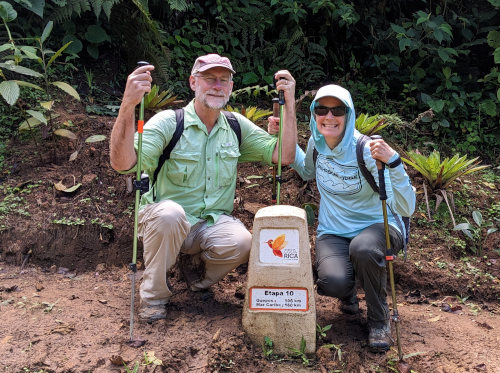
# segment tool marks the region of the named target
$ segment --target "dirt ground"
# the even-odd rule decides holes
[[[71,119],[79,140],[59,139],[46,141],[43,145],[19,141],[11,143],[12,155],[6,162],[9,170],[1,175],[0,232],[0,372],[124,372],[138,364],[138,372],[392,372],[397,370],[417,372],[500,372],[500,282],[499,233],[491,234],[485,242],[482,256],[461,256],[455,244],[442,234],[452,227],[426,224],[425,213],[417,212],[414,216],[408,260],[396,259],[395,272],[402,348],[407,366],[397,364],[398,354],[395,346],[386,354],[374,354],[367,350],[366,308],[362,291],[359,291],[362,313],[353,317],[342,314],[337,300],[316,295],[317,322],[321,327],[332,326],[323,337],[318,335],[316,355],[304,357],[265,355],[261,346],[253,345],[242,329],[241,317],[244,300],[247,268],[241,265],[206,293],[191,293],[175,267],[168,278],[175,292],[167,308],[168,318],[152,325],[139,322],[135,316],[134,337],[146,341],[141,347],[129,347],[131,276],[127,264],[131,261],[134,194],[127,191],[127,176],[120,176],[109,167],[107,142],[84,143],[88,135],[109,134],[114,118],[90,116],[75,108],[60,110],[60,123]],[[268,206],[271,194],[270,168],[258,165],[241,165],[234,213],[251,229],[254,215],[259,208]],[[303,207],[304,203],[319,203],[314,183],[305,183],[291,170],[285,168],[281,203]],[[478,208],[486,209],[500,197],[499,187],[470,178],[463,181]],[[57,191],[53,185],[60,182],[69,187],[82,183],[73,193]],[[74,162],[67,160],[75,150],[80,150]],[[141,276],[141,253],[139,249],[138,284]],[[302,129],[299,140],[303,143],[308,135]],[[422,185],[417,176],[411,175],[415,186]],[[309,234],[314,248],[314,231],[311,227]],[[136,310],[139,302],[136,290]]]

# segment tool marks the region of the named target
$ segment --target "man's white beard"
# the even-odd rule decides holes
[[[229,95],[224,92],[220,91],[216,91],[210,90],[204,93],[202,93],[200,88],[198,88],[195,93],[196,99],[207,107],[211,109],[218,110],[224,108],[229,100]],[[224,95],[220,97],[208,96],[209,94],[220,95]]]

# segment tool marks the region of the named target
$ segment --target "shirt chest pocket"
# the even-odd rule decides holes
[[[196,171],[198,163],[201,158],[201,153],[197,152],[176,151],[172,151],[169,159],[166,163],[167,169],[167,176],[172,183],[176,185],[190,187],[197,186],[199,183],[196,177]]]
[[[218,155],[217,159],[218,163],[218,176],[219,186],[225,186],[230,185],[235,178],[237,171],[237,164],[240,153],[238,148],[230,147],[232,148],[222,148],[218,151]]]

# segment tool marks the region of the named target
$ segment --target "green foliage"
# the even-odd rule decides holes
[[[153,84],[149,93],[144,96],[144,109],[157,112],[161,110],[168,105],[172,105],[178,96],[174,96],[171,89],[160,91],[157,85]]]
[[[303,207],[306,212],[307,222],[310,227],[314,226],[316,217],[315,215],[315,211],[319,210],[318,209],[317,205],[312,203],[305,203]]]
[[[367,114],[361,113],[356,119],[355,124],[355,128],[363,134],[370,136],[376,134],[384,128],[390,124],[384,118],[378,114],[371,116]]]
[[[408,151],[408,157],[402,157],[404,162],[411,166],[416,170],[424,177],[431,187],[433,191],[441,189],[446,189],[459,177],[479,171],[490,166],[487,165],[477,166],[480,162],[478,157],[468,160],[466,155],[461,157],[458,153],[451,158],[446,157],[442,162],[438,151],[434,151],[427,157],[421,154],[417,151]]]
[[[472,213],[472,218],[476,225],[470,224],[467,218],[465,223],[461,223],[452,228],[456,231],[460,231],[466,235],[469,239],[476,244],[471,249],[476,255],[480,256],[482,255],[483,247],[484,242],[489,234],[496,232],[498,228],[493,226],[493,222],[486,222],[483,217],[480,211],[474,210]],[[483,238],[483,231],[485,230],[484,239]]]
[[[277,96],[277,92],[276,89],[270,89],[269,85],[262,86],[258,85],[253,86],[249,86],[239,89],[232,91],[231,96],[232,99],[236,99],[246,94],[247,95],[247,99],[259,97],[263,92],[267,98],[268,97],[273,95]]]
[[[63,217],[65,216],[61,217],[61,218],[52,220],[52,223],[61,225],[74,226],[84,225],[86,220],[78,217],[69,216],[71,217]]]
[[[263,109],[260,109],[254,106],[249,107],[247,108],[243,106],[242,105],[241,110],[235,107],[233,107],[229,105],[226,105],[226,110],[231,112],[235,112],[239,113],[247,118],[252,122],[256,122],[260,120],[264,117],[266,117],[272,114],[272,111]]]
[[[124,365],[126,373],[138,373],[139,371],[139,366],[140,366],[139,362],[136,362],[133,368],[131,370],[124,362]]]
[[[318,324],[316,324],[316,331],[319,337],[322,338],[326,338],[326,332],[331,329],[332,325],[331,324],[327,325],[324,327],[322,327]]]
[[[273,342],[271,338],[267,336],[264,337],[264,342],[262,347],[264,356],[265,358],[270,359],[272,358],[274,353],[273,348]]]
[[[50,113],[54,102],[51,98],[51,87],[56,87],[78,100],[81,99],[74,88],[67,83],[62,81],[54,81],[50,79],[51,75],[51,66],[69,45],[71,42],[65,44],[55,52],[45,47],[45,43],[51,34],[53,27],[53,22],[49,21],[45,26],[41,35],[33,38],[23,38],[13,39],[11,36],[8,43],[3,44],[0,48],[5,51],[9,50],[12,53],[3,58],[8,62],[0,63],[0,67],[12,73],[25,75],[34,78],[39,78],[43,80],[44,88],[27,80],[21,80],[7,79],[6,75],[0,69],[0,75],[4,80],[0,85],[0,93],[9,105],[15,105],[21,93],[19,86],[23,86],[42,91],[45,95],[43,101],[38,101],[36,110],[33,108],[26,109],[19,104],[19,109],[25,120],[20,126],[20,130],[26,129],[30,130],[38,126],[43,124],[43,129],[42,133],[46,136],[52,129],[52,121],[53,117]],[[10,36],[10,30],[7,22],[15,20],[17,14],[10,6],[11,12],[7,11],[3,14],[0,14],[3,20],[6,31]],[[37,65],[41,73],[20,64],[33,61]],[[18,45],[16,41],[28,41],[34,45]],[[0,2],[4,9],[8,10],[10,5],[4,2]],[[48,116],[44,115],[46,111],[50,114]]]
[[[340,362],[341,360],[342,362],[342,348],[341,350],[342,344],[326,344],[321,346],[321,348],[323,348],[334,349],[334,353],[333,357],[334,361],[336,356]]]
[[[306,350],[306,341],[304,337],[302,336],[301,340],[300,347],[299,349],[291,348],[289,348],[292,353],[292,356],[301,359],[304,366],[308,366],[310,364],[310,360],[307,356],[305,352]]]

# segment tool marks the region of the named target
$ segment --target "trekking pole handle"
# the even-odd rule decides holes
[[[144,119],[144,95],[141,100],[139,113],[138,128],[138,133],[142,134],[143,133]],[[139,61],[136,68],[138,68],[144,66],[150,65],[150,63],[145,61]]]
[[[275,117],[279,117],[279,98],[274,98],[272,99],[273,107],[273,116]],[[280,92],[282,92],[281,90]]]
[[[278,101],[279,105],[284,105],[285,103],[284,92],[283,90],[279,90],[278,93]],[[276,87],[276,82],[277,82],[276,78],[273,78],[274,82],[274,87]],[[281,77],[280,80],[286,78]],[[273,98],[273,102],[274,104],[274,100]],[[275,116],[277,116],[276,114]]]
[[[378,171],[379,185],[379,190],[380,200],[387,200],[387,196],[386,192],[385,181],[384,173],[385,167],[385,163],[377,159],[376,162],[377,167]],[[374,140],[382,139],[383,138],[379,135],[374,135],[370,137],[373,141]]]

